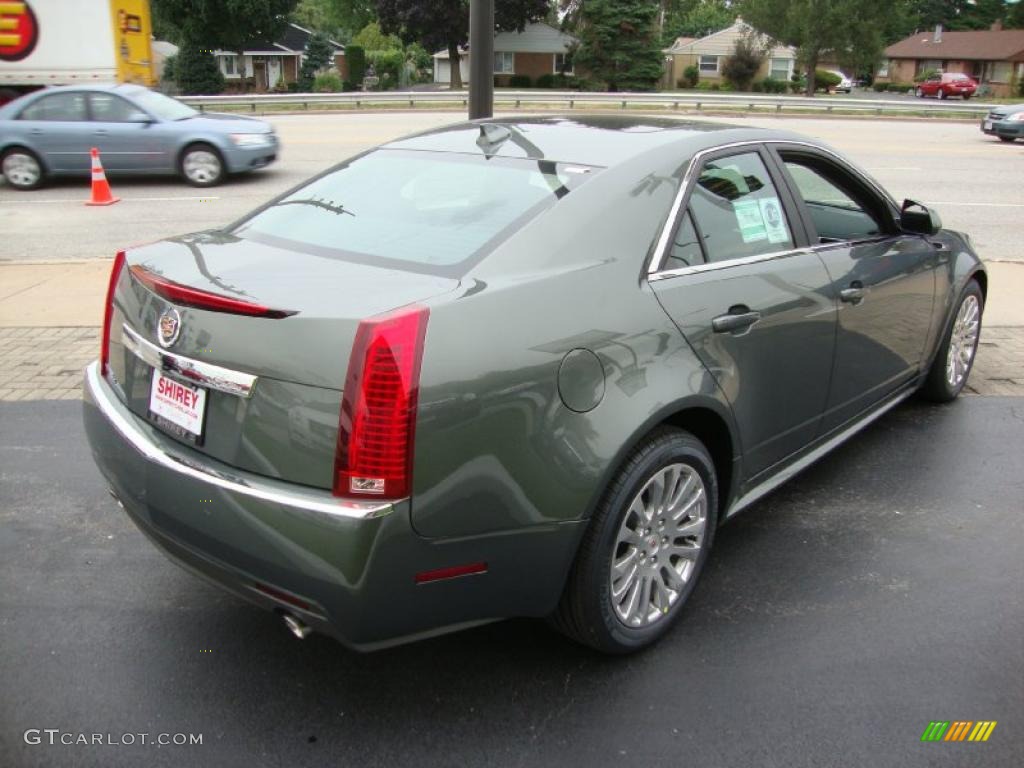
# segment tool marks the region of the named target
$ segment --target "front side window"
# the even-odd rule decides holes
[[[514,74],[514,53],[510,52],[495,52],[494,57],[494,74]]]
[[[699,68],[701,72],[716,73],[719,71],[719,57],[712,55],[703,55],[700,57]]]
[[[94,92],[89,95],[91,113],[93,121],[106,122],[129,122],[143,113],[125,100],[112,94],[99,92]]]
[[[757,152],[747,152],[706,162],[690,195],[690,210],[702,240],[707,262],[717,262],[789,250],[795,246],[783,204],[765,165]]]
[[[285,196],[237,226],[232,233],[240,237],[326,257],[434,274],[454,276],[463,274],[470,264],[595,174],[594,170],[583,174],[577,166],[564,167],[550,160],[537,161],[457,154],[384,149],[357,157]]]
[[[148,90],[138,90],[132,92],[132,97],[139,106],[158,118],[162,120],[181,120],[198,115],[196,110],[174,99],[156,91]]]
[[[26,107],[18,117],[23,120],[54,121],[83,121],[87,120],[86,98],[84,93],[75,92],[54,94],[43,97]]]
[[[784,164],[805,204],[822,243],[853,241],[875,238],[883,234],[886,229],[872,209],[878,210],[879,202],[871,200],[867,193],[857,187],[856,183],[837,168],[821,159],[787,155],[783,153]]]

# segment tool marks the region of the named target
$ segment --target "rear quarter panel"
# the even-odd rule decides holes
[[[430,537],[463,537],[577,520],[588,516],[618,464],[648,428],[682,401],[707,404],[723,413],[728,411],[715,383],[655,299],[642,274],[647,255],[671,204],[681,162],[653,164],[649,161],[604,171],[521,231],[467,276],[458,297],[433,306],[428,327],[422,369],[414,471],[413,522],[418,533]],[[604,390],[598,406],[583,413],[567,408],[559,392],[559,370],[568,351],[587,348],[600,360],[601,373],[593,391]]]

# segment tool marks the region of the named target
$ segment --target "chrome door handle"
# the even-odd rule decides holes
[[[44,131],[43,130],[38,128],[35,128],[30,131],[30,135],[36,136],[43,135]]]
[[[108,135],[109,131],[105,129],[96,129],[93,134],[100,136],[104,136]]]
[[[844,302],[856,305],[862,302],[865,297],[865,292],[863,285],[860,281],[853,281],[848,288],[844,289],[839,292],[840,299]]]
[[[735,335],[740,335],[746,332],[757,322],[761,319],[761,312],[752,311],[746,306],[741,305],[730,308],[727,314],[712,318],[712,328],[715,333],[731,333]]]

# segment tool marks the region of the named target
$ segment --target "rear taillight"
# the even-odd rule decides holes
[[[133,277],[159,296],[175,304],[210,311],[273,319],[280,319],[296,314],[295,311],[275,309],[256,303],[208,292],[178,283],[163,277],[139,265],[134,265],[129,268]]]
[[[352,498],[401,499],[410,494],[413,446],[420,368],[429,310],[425,307],[411,307],[360,323],[353,345],[342,398],[333,490],[336,496]]]
[[[125,251],[118,251],[115,257],[110,274],[104,312],[104,318],[102,330],[100,358],[101,368],[101,374],[106,376],[109,365],[109,356],[110,336],[113,313],[113,304],[116,288],[125,263]]]

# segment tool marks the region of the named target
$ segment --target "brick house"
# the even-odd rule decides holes
[[[886,57],[876,75],[877,81],[910,83],[923,72],[933,70],[951,73],[964,73],[989,86],[994,96],[1005,97],[1016,95],[1019,84],[1024,77],[1024,30],[1003,30],[998,22],[990,30],[949,32],[939,26],[932,32],[917,33],[888,47],[885,52]]]
[[[220,50],[213,51],[227,84],[228,91],[241,87],[243,76],[250,79],[257,91],[270,91],[281,83],[291,83],[297,81],[305,50],[313,32],[290,22],[275,40],[253,40],[244,45],[242,53]],[[347,76],[347,66],[345,62],[345,46],[331,39],[330,43],[334,51],[334,65],[343,81]]]
[[[534,83],[540,75],[563,73],[569,75],[573,74],[571,62],[566,60],[567,55],[579,41],[574,36],[567,34],[544,22],[527,24],[522,32],[503,32],[495,34],[494,45],[494,72],[496,86],[508,86],[513,75],[527,75]],[[433,54],[435,83],[450,83],[451,70],[448,51],[444,50]],[[463,47],[460,51],[460,71],[463,83],[468,82],[469,74],[468,50]]]

